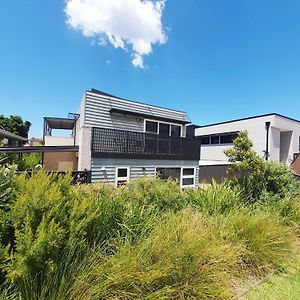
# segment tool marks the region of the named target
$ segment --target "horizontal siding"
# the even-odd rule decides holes
[[[181,161],[159,160],[153,160],[123,159],[112,159],[92,158],[91,167],[92,165],[92,182],[100,181],[114,184],[115,180],[115,167],[130,167],[130,180],[143,177],[155,177],[155,167],[196,167],[196,182],[198,182],[198,167],[199,161],[187,161],[179,160]]]
[[[101,170],[102,166],[99,166],[92,164],[92,182],[97,182],[97,181],[110,183],[114,184],[115,180],[115,167],[111,166],[106,166],[104,171]]]
[[[131,167],[130,172],[130,178],[131,180],[134,179],[146,177],[154,177],[155,175],[155,167],[144,167],[140,166],[142,167]]]
[[[155,117],[169,118],[180,121],[186,121],[186,113],[182,112],[178,112],[173,110],[156,107],[150,105],[112,98],[104,97],[106,96],[97,95],[87,92],[86,94],[85,117],[85,126],[108,128],[143,132],[144,127],[143,119],[138,117],[125,116],[116,114],[110,114],[110,109],[125,109],[134,113],[147,114],[151,115]]]

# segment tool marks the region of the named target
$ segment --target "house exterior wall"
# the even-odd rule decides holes
[[[195,136],[202,136],[230,132],[246,130],[248,131],[249,137],[253,143],[253,148],[259,156],[264,157],[264,150],[266,150],[266,135],[265,122],[271,122],[269,140],[269,159],[272,161],[280,161],[281,157],[282,162],[290,164],[293,159],[293,154],[300,151],[299,150],[300,123],[277,115],[268,115],[270,116],[265,116],[219,124],[197,128],[195,130]],[[221,144],[213,145],[201,145],[201,160],[215,160],[216,164],[221,161],[226,161],[228,160],[224,152],[225,149],[232,146],[227,144]],[[291,131],[290,144],[288,140],[288,135],[284,134]],[[287,155],[283,155],[285,151]]]
[[[87,127],[81,127],[79,133],[79,149],[78,166],[78,170],[81,171],[87,170],[91,170],[91,128]]]
[[[91,127],[97,127],[132,131],[139,132],[144,132],[144,117],[134,116],[125,116],[120,114],[110,113],[110,109],[125,109],[133,113],[144,114],[148,114],[158,118],[168,118],[176,120],[180,123],[186,121],[187,118],[186,113],[164,108],[161,108],[145,104],[109,97],[89,92],[86,92],[85,99],[84,122],[84,126]],[[181,130],[185,135],[185,127]]]
[[[129,179],[131,180],[136,179],[140,177],[156,177],[156,168],[172,167],[175,168],[195,168],[195,183],[197,184],[199,180],[199,172],[198,161],[187,161],[183,160],[179,161],[163,160],[153,160],[147,159],[143,160],[139,159],[112,159],[92,158],[91,164],[92,176],[92,182],[100,181],[115,184],[116,172],[116,167],[129,167],[130,173]]]
[[[73,146],[74,144],[74,138],[72,137],[63,137],[49,136],[45,136],[45,146]]]

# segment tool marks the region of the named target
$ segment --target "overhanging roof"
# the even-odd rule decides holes
[[[10,132],[6,130],[0,128],[0,136],[2,136],[6,138],[10,138],[16,140],[26,142],[27,140],[27,138],[25,138]]]
[[[145,113],[141,113],[133,112],[128,110],[122,109],[118,109],[112,108],[110,111],[110,113],[120,114],[132,116],[142,117],[146,118],[150,118],[156,120],[166,121],[181,124],[188,124],[192,122],[171,118],[161,117],[160,117],[150,114]]]
[[[51,117],[44,117],[45,122],[47,123],[50,128],[55,129],[62,129],[71,130],[74,128],[76,121],[76,119],[63,118]]]

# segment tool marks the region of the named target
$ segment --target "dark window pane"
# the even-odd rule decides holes
[[[227,134],[225,135],[221,135],[220,140],[220,142],[226,144],[233,143],[233,141],[237,136],[237,134]]]
[[[181,137],[181,126],[173,125],[171,125],[171,136],[176,137]]]
[[[119,168],[118,171],[118,177],[127,177],[127,168]]]
[[[158,123],[156,122],[150,121],[146,121],[146,132],[157,133],[158,127]]]
[[[169,124],[160,123],[159,126],[159,135],[168,136],[169,136],[170,126]]]
[[[183,171],[183,176],[188,175],[194,175],[194,168],[184,168]]]
[[[210,142],[210,138],[208,137],[202,137],[201,139],[200,137],[201,144],[209,144]]]
[[[219,144],[219,136],[211,136],[211,144]]]
[[[180,168],[157,168],[156,171],[157,171],[157,175],[162,179],[166,179],[170,178],[180,180]]]
[[[227,144],[232,143],[233,139],[232,141],[232,135],[226,134],[228,135],[221,135],[220,140],[221,143],[223,144]]]
[[[183,178],[183,183],[182,184],[183,186],[192,185],[194,184],[194,178]]]

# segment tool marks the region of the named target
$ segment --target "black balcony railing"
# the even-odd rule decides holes
[[[91,149],[93,157],[114,158],[159,159],[186,160],[200,160],[200,144],[199,140],[192,138],[186,138],[163,136],[153,134],[120,130],[98,128],[94,127],[92,130],[92,142]]]

